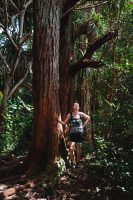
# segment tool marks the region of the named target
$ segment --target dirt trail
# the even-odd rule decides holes
[[[108,200],[126,200],[128,199],[124,199],[121,195],[117,196],[117,195],[116,191],[112,192],[108,191],[108,178],[107,178],[103,168],[101,168],[94,166],[89,165],[89,161],[83,161],[80,163],[80,167],[76,169],[68,168],[60,178],[58,182],[55,186],[46,186],[44,183],[44,175],[40,175],[29,179],[25,176],[20,176],[16,175],[9,178],[5,178],[0,180],[0,200],[4,199],[6,200],[10,199],[15,200],[48,200],[46,199],[53,200]]]

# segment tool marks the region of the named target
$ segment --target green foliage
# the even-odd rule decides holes
[[[3,94],[0,90],[0,104],[2,102]]]
[[[44,178],[44,182],[47,184],[51,184],[49,183],[55,184],[64,172],[66,169],[65,161],[60,157],[58,157],[54,162],[53,164],[53,162],[48,164],[46,171],[45,177]]]
[[[132,44],[133,40],[133,5],[129,1],[113,0],[108,2],[98,13],[97,10],[93,10],[90,15],[93,16],[93,21],[96,27],[97,25],[97,37],[99,37],[109,30],[119,29],[119,34],[117,38],[107,43],[93,55],[94,59],[101,60],[105,63],[105,67],[95,70],[90,69],[88,76],[89,76],[88,80],[90,88],[91,102],[92,129],[92,133],[94,137],[94,146],[88,146],[87,143],[83,144],[83,151],[89,161],[88,165],[89,171],[91,167],[97,173],[103,173],[102,176],[106,183],[105,187],[103,186],[112,199],[112,194],[114,194],[114,199],[131,199],[132,192],[133,188],[132,184],[133,180],[133,168],[132,170],[133,163],[132,159],[133,151],[133,91],[132,83],[133,75],[133,48]],[[80,78],[75,78],[75,91],[81,87],[80,82]],[[83,80],[87,80],[87,78],[84,74],[80,72]],[[123,198],[117,198],[117,191],[121,196]],[[97,189],[103,192],[103,188]],[[106,136],[110,138],[105,141]]]
[[[6,109],[4,119],[5,117],[5,123],[3,132],[0,136],[0,155],[5,155],[10,153],[11,152],[18,154],[25,152],[27,148],[29,145],[30,140],[32,136],[32,119],[33,109],[31,105],[26,105],[26,107],[24,107],[24,105],[20,97],[15,97],[17,98],[13,99],[10,100]]]
[[[111,141],[106,141],[101,137],[95,137],[95,147],[87,147],[87,145],[83,148],[85,148],[86,155],[88,153],[92,155],[90,161],[89,159],[89,163],[88,167],[96,168],[97,170],[99,169],[103,169],[103,176],[107,181],[107,185],[106,185],[108,192],[117,191],[118,191],[124,195],[125,195],[124,199],[131,195],[133,188],[132,184],[133,178],[133,171],[132,167],[133,165],[133,161],[131,158],[132,153],[133,149],[133,145],[131,149],[126,149],[121,146],[117,146],[110,140]]]
[[[133,115],[133,94],[132,83],[133,71],[132,67],[133,59],[133,49],[132,45],[133,37],[133,28],[132,23],[133,17],[133,10],[127,0],[126,3],[123,5],[124,7],[121,13],[120,24],[120,30],[119,37],[113,41],[112,41],[105,45],[95,54],[95,58],[99,59],[104,58],[104,63],[106,64],[106,68],[99,69],[98,71],[94,71],[90,74],[91,78],[91,91],[93,95],[91,100],[92,104],[93,124],[93,129],[96,134],[103,135],[107,132],[112,138],[116,141],[122,142],[126,138],[132,137],[133,129],[133,125],[132,121]],[[104,9],[103,16],[104,18],[104,12],[106,11]]]
[[[109,69],[105,71],[101,70],[100,74],[99,72],[99,77],[97,81],[97,86],[96,91],[97,97],[96,110],[93,114],[93,118],[94,124],[93,129],[97,134],[104,135],[105,130],[107,126],[111,137],[118,138],[116,139],[121,140],[123,138],[130,137],[128,136],[132,135],[133,129],[132,116],[133,118],[133,98],[132,93],[133,95],[132,82],[133,72],[132,67],[127,70],[116,70],[116,74],[114,78],[115,79],[115,83],[112,87],[112,73]],[[109,95],[111,96],[109,99]]]

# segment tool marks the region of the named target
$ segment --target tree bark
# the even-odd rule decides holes
[[[58,145],[57,124],[57,120],[61,110],[62,118],[63,120],[66,116],[66,114],[70,111],[73,98],[72,97],[72,91],[74,76],[70,69],[70,65],[69,63],[71,54],[73,47],[73,29],[71,19],[71,14],[70,12],[61,18],[60,22],[60,9],[61,5],[58,0],[42,0],[38,1],[34,0],[33,2],[34,12],[34,31],[33,54],[33,82],[34,112],[34,125],[33,138],[31,150],[29,155],[30,161],[30,165],[29,169],[36,168],[43,160],[43,164],[46,165],[50,159],[54,161],[59,154]],[[96,41],[94,45],[89,48],[91,57],[92,55],[92,51],[95,52],[95,45],[99,48],[103,44],[109,40],[108,35],[100,40]],[[60,36],[60,48],[59,45],[59,34]],[[63,9],[63,14],[66,10],[66,9]],[[86,53],[88,56],[88,49]],[[68,11],[69,6],[67,6]]]
[[[34,111],[34,120],[33,137],[32,146],[30,154],[30,168],[34,168],[38,167],[41,161],[45,166],[50,160],[54,160],[58,154],[58,143],[57,124],[59,113],[58,88],[59,90],[59,62],[58,64],[59,56],[59,41],[60,19],[60,6],[59,1],[55,0],[42,0],[38,1],[34,0],[33,2],[34,12],[34,30],[33,53],[33,85]]]
[[[60,63],[59,71],[60,83],[59,94],[60,108],[63,120],[65,118],[67,113],[70,112],[72,101],[72,87],[73,77],[70,71],[69,66],[69,62],[72,50],[73,45],[72,40],[72,27],[71,14],[67,14],[66,16],[62,18],[61,22],[60,37],[60,52],[59,65]]]
[[[90,83],[89,76],[89,72],[87,71],[81,71],[81,73],[77,74],[77,84],[76,99],[80,105],[80,110],[83,112],[87,113],[89,116],[91,112],[90,103],[90,90],[89,81]],[[85,130],[85,135],[86,141],[90,144],[92,144],[92,140],[90,124],[87,124],[85,127],[84,132]]]

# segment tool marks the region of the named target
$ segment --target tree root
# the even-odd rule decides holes
[[[24,161],[18,160],[20,161],[14,161],[13,163],[13,161],[9,164],[3,165],[0,169],[0,179],[9,178],[9,177],[15,175],[13,176],[18,175],[19,175],[24,173],[27,167],[27,165]]]
[[[38,179],[34,179],[30,180],[25,179],[25,183],[20,185],[17,184],[13,187],[11,187],[0,193],[0,199],[6,200],[7,198],[16,194],[18,194],[18,193],[27,189],[33,189],[36,185],[36,180]]]
[[[21,184],[19,183],[24,184],[28,181],[28,178],[25,176],[15,175],[17,176],[11,176],[0,180],[0,184],[10,184],[8,183],[15,184],[19,184],[17,183]]]

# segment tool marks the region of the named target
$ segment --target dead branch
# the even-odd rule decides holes
[[[116,30],[112,32],[110,32],[106,34],[100,38],[96,40],[90,45],[89,46],[84,56],[76,63],[70,66],[70,70],[74,73],[77,73],[80,69],[85,68],[87,68],[87,66],[91,68],[95,68],[105,65],[100,61],[98,61],[92,60],[92,56],[96,50],[100,48],[101,46],[114,38],[118,35],[118,31]]]
[[[91,59],[91,60],[86,59],[83,61],[78,62],[75,64],[70,66],[70,70],[72,74],[75,74],[82,69],[87,68],[91,68],[96,69],[101,67],[105,65],[102,61],[99,61]]]
[[[91,44],[87,50],[85,56],[84,54],[84,58],[91,58],[94,52],[98,49],[103,45],[117,36],[118,36],[118,30],[114,30],[116,31],[109,32],[100,38],[94,41],[95,42]]]

